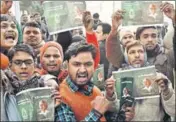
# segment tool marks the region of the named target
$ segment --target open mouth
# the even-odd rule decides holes
[[[20,75],[22,77],[28,77],[28,73],[26,72],[21,72]]]
[[[15,39],[15,35],[13,34],[6,34],[5,37],[6,40],[9,41],[14,41]]]
[[[85,74],[79,74],[77,75],[77,79],[79,82],[83,82],[87,81],[88,77],[87,73],[83,73]]]

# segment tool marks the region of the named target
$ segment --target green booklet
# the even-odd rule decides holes
[[[82,19],[82,14],[86,9],[86,5],[85,1],[44,1],[42,5],[43,5],[44,15],[45,16],[48,28],[51,35],[66,31],[71,30],[78,28],[81,28],[83,26]]]
[[[162,3],[162,1],[122,1],[121,4],[122,11],[123,10],[127,11],[126,12],[124,15],[124,20],[123,18],[122,26],[131,26],[140,25],[145,26],[143,25],[159,24],[163,24],[164,20],[164,18],[163,14],[160,10],[160,6]]]
[[[115,86],[116,84],[116,91],[118,95],[118,99],[121,99],[123,96],[126,97],[128,92],[128,96],[129,95],[131,95],[136,99],[141,99],[150,98],[159,97],[159,88],[156,82],[155,81],[156,71],[155,66],[150,66],[146,67],[132,69],[119,71],[116,71],[112,73],[114,78],[116,81]],[[123,94],[127,94],[125,95]]]
[[[104,66],[102,63],[95,71],[93,75],[93,79],[92,80],[94,84],[102,90],[104,89],[105,82],[104,75]]]
[[[39,88],[35,88],[24,90],[20,92],[16,95],[18,107],[20,113],[23,121],[54,121],[54,99],[51,98],[52,91],[51,93],[51,90],[53,89],[46,87],[43,87]]]

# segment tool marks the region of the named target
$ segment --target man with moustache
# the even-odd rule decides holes
[[[16,24],[17,21],[15,20],[16,19],[8,15],[2,15],[0,16],[1,22],[1,36],[0,34],[1,38],[0,43],[1,51],[0,49],[1,53],[2,53],[6,55],[7,55],[8,50],[12,47],[16,45],[18,41],[18,32]]]
[[[173,57],[168,57],[169,53],[173,54],[173,49],[170,50],[168,54],[165,53],[165,49],[160,46],[158,42],[159,41],[157,29],[155,26],[148,26],[144,27],[141,27],[137,28],[136,35],[136,39],[138,40],[145,46],[147,54],[147,60],[150,64],[154,64],[155,65],[157,70],[166,75],[171,81],[172,82],[174,81],[173,72],[174,62],[175,62]],[[122,22],[123,15],[123,11],[118,10],[118,11],[113,14],[112,21],[112,28],[108,38],[106,42],[107,42],[106,47],[107,52],[106,54],[110,62],[111,63],[116,67],[122,67],[124,60],[123,52],[122,51],[120,47],[120,42],[115,40],[117,40],[114,35],[117,35],[117,30],[120,25]],[[165,9],[167,8],[163,8],[163,10]],[[172,63],[172,64],[170,63],[171,61]],[[164,7],[164,4],[163,5]],[[173,86],[173,83],[172,84]]]
[[[85,42],[80,41],[82,42],[76,42],[71,44],[66,52],[65,57],[66,55],[66,59],[68,62],[68,76],[60,85],[60,90],[59,90],[62,97],[62,102],[66,105],[59,108],[56,108],[56,121],[100,121],[105,121],[104,113],[111,108],[112,108],[112,106],[116,100],[114,99],[114,95],[112,92],[112,85],[111,87],[107,87],[107,89],[111,89],[110,90],[106,92],[106,97],[102,96],[101,92],[91,81],[92,76],[94,71],[94,65],[95,61],[94,60],[96,56],[96,49],[92,44],[88,44]]]
[[[156,74],[155,81],[157,83],[160,90],[160,97],[147,99],[142,99],[136,100],[134,106],[135,112],[134,119],[133,117],[132,121],[162,121],[165,115],[165,112],[172,117],[175,117],[175,109],[173,109],[175,106],[175,93],[172,87],[172,83],[171,82],[166,76],[161,73],[157,72]],[[133,43],[129,43],[126,47],[124,55],[125,55],[125,59],[127,63],[126,66],[118,70],[126,70],[138,68],[148,66],[146,53],[145,48],[139,41],[134,41]],[[128,112],[129,109],[131,112],[132,108],[131,107],[127,107],[126,110],[127,113],[126,114],[130,115]],[[116,81],[112,78],[111,78],[107,80],[113,82],[115,82]]]

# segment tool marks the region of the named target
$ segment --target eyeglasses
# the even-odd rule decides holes
[[[31,66],[34,62],[34,61],[29,59],[27,60],[15,60],[11,62],[18,66],[22,66],[23,62],[26,66]]]

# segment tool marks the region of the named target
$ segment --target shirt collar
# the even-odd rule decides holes
[[[72,92],[75,92],[79,91],[85,94],[86,95],[90,95],[92,92],[94,85],[91,81],[86,85],[82,88],[80,88],[72,81],[71,81],[70,77],[68,77],[66,78],[66,82],[67,82],[69,87],[71,88]]]

